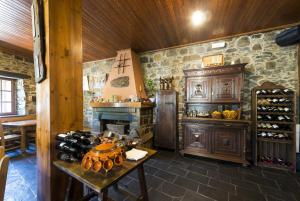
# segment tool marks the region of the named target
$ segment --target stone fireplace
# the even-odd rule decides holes
[[[132,103],[90,103],[93,108],[93,114],[92,131],[96,133],[103,133],[107,128],[107,124],[128,124],[128,129],[136,129],[144,145],[151,145],[153,137],[153,103],[146,103],[134,102]],[[126,128],[124,135],[128,135],[128,131]]]
[[[90,105],[93,109],[93,114],[92,131],[98,133],[102,133],[106,130],[109,130],[113,132],[111,128],[115,128],[115,134],[128,135],[130,130],[135,129],[144,145],[148,144],[151,145],[153,137],[153,110],[154,104],[148,101],[147,102],[148,97],[145,91],[144,83],[142,77],[139,59],[137,55],[130,49],[127,49],[118,51],[110,72],[106,80],[101,97],[98,99],[91,102]]]

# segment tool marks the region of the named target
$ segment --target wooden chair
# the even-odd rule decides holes
[[[0,201],[2,201],[4,200],[4,196],[6,183],[8,169],[9,159],[6,155],[5,157],[4,147],[1,147],[0,145]]]
[[[16,121],[29,120],[36,119],[36,115],[25,115],[27,116],[8,117],[4,117],[0,118],[0,138],[1,146],[5,147],[5,151],[16,150],[14,149],[19,149],[21,144],[20,142],[21,140],[21,136],[19,131],[12,130],[8,131],[4,130],[2,123],[7,122],[12,122]],[[29,132],[30,135],[35,136],[35,132]]]

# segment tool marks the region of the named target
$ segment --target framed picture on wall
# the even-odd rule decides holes
[[[217,54],[219,55],[215,55],[205,56],[203,57],[202,60],[203,65],[201,65],[205,68],[211,67],[215,67],[224,65],[224,58],[222,54]]]

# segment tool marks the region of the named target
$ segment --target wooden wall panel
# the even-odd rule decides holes
[[[52,1],[44,0],[45,7],[46,45],[46,55],[47,77],[41,84],[37,84],[37,155],[38,177],[38,200],[43,201],[48,201],[53,200],[58,201],[63,199],[66,181],[64,175],[51,164],[55,158],[55,136],[60,132],[64,132],[70,130],[82,129],[83,115],[82,76],[82,13],[81,0],[50,0]]]

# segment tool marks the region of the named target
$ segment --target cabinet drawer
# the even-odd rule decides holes
[[[206,126],[208,125],[194,124],[189,124],[185,125],[184,143],[184,147],[187,148],[191,149],[197,152],[210,152],[210,127]]]
[[[212,132],[212,151],[214,154],[218,154],[234,156],[240,157],[242,154],[244,146],[244,129],[242,129],[237,127],[227,126],[229,127],[224,126],[226,127],[215,127]]]

